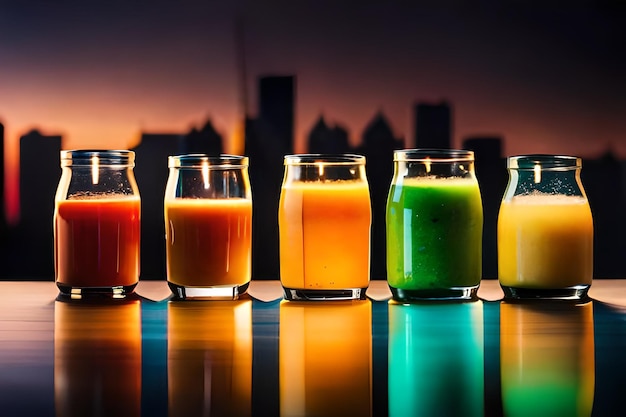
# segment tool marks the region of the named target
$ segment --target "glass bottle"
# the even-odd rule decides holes
[[[428,299],[475,299],[482,275],[482,239],[483,215],[480,190],[474,171],[474,152],[465,150],[443,149],[409,149],[394,151],[394,173],[388,196],[386,210],[387,280],[394,299],[398,301],[416,301]]]
[[[285,171],[281,191],[278,214],[279,221],[280,277],[286,300],[363,299],[369,285],[371,209],[369,189],[365,167],[365,157],[361,155],[341,154],[335,155],[313,154],[286,155],[284,159]]]
[[[128,150],[67,150],[60,153],[62,173],[56,192],[54,217],[55,279],[60,292],[77,297],[90,293],[104,293],[119,297],[132,292],[139,280],[140,264],[140,197],[133,170],[135,153]]]
[[[573,156],[538,155],[524,155],[507,158],[509,181],[499,210],[498,225],[498,270],[499,282],[507,298],[541,298],[574,299],[585,298],[592,282],[593,268],[593,224],[591,210],[580,177],[582,165],[581,158]]]
[[[169,175],[164,198],[164,212],[166,236],[167,280],[174,295],[180,298],[211,299],[237,299],[247,290],[251,277],[252,194],[248,173],[248,157],[233,155],[210,156],[202,154],[188,154],[168,157]]]

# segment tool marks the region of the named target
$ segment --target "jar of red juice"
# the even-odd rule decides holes
[[[67,150],[59,153],[62,171],[55,198],[54,231],[55,281],[61,293],[76,296],[87,294],[109,294],[115,297],[120,297],[133,292],[139,278],[140,264],[140,197],[133,170],[135,154],[128,150]]]

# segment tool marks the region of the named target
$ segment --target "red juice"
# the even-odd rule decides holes
[[[140,199],[137,195],[121,198],[97,198],[64,200],[56,203],[55,214],[55,265],[57,285],[75,288],[133,286],[138,282],[139,274],[140,230]]]

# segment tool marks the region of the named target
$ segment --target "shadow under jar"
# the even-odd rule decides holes
[[[582,163],[580,158],[572,156],[528,155],[508,157],[509,182],[500,207],[498,222],[498,271],[499,281],[506,298],[528,298],[585,299],[592,281],[593,269],[593,223],[591,210],[580,177]]]
[[[337,155],[302,154],[284,156],[285,171],[280,197],[279,214],[280,277],[286,300],[332,300],[364,299],[366,290],[369,285],[371,211],[369,190],[365,169],[365,157],[360,155],[341,154]]]
[[[168,285],[175,296],[184,299],[219,299],[234,300],[247,291],[251,277],[252,196],[248,174],[248,157],[233,155],[211,156],[200,154],[169,156],[169,174],[164,201],[164,213],[166,236],[166,260]]]

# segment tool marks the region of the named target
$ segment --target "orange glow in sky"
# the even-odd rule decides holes
[[[239,124],[244,111],[255,117],[256,77],[271,74],[294,74],[297,78],[295,151],[306,152],[306,135],[319,117],[347,128],[352,144],[357,144],[368,123],[380,110],[386,115],[398,137],[404,137],[407,146],[414,146],[412,105],[420,101],[449,101],[453,110],[453,145],[460,147],[464,138],[473,135],[497,135],[503,137],[505,155],[528,153],[556,153],[595,157],[610,149],[623,159],[626,155],[625,65],[622,54],[610,49],[620,45],[624,28],[611,18],[611,11],[572,9],[534,9],[521,3],[487,12],[464,7],[463,11],[409,3],[306,0],[269,8],[262,2],[231,2],[227,6],[191,1],[180,7],[165,2],[97,5],[71,1],[54,7],[28,1],[11,6],[0,14],[0,121],[5,127],[5,175],[8,219],[17,219],[19,137],[35,127],[45,134],[62,134],[62,148],[129,148],[136,145],[141,133],[184,133],[210,120],[224,138],[226,152],[243,152]],[[244,62],[248,102],[242,109],[242,62]],[[237,22],[243,22],[243,42],[237,43]]]

